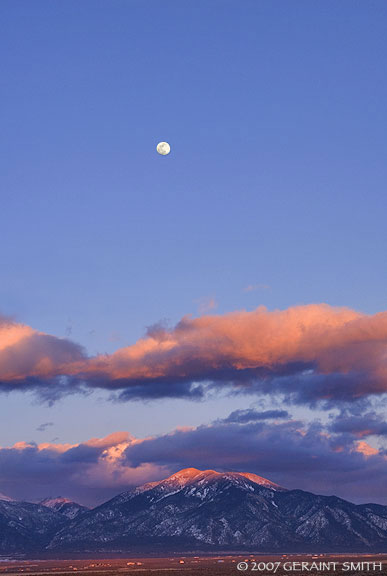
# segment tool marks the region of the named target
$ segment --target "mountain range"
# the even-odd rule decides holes
[[[357,505],[334,496],[322,496],[299,490],[288,490],[259,476],[247,473],[204,471],[188,468],[158,482],[153,482],[128,490],[92,510],[63,498],[46,499],[37,504],[0,499],[0,554],[62,555],[100,553],[143,553],[162,554],[166,552],[236,552],[240,551],[271,552],[387,552],[387,506],[372,504]]]

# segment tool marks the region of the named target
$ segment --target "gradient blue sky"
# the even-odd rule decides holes
[[[317,302],[349,307],[371,314],[386,308],[386,233],[387,3],[383,0],[326,2],[254,0],[65,0],[3,0],[0,4],[0,191],[1,197],[0,312],[44,332],[79,342],[92,354],[113,351],[142,337],[147,327],[166,318],[173,326],[184,314],[200,314],[212,300],[217,314],[262,305],[272,309]],[[256,401],[256,397],[220,398],[196,404],[170,399],[151,404],[114,404],[104,401],[109,393],[101,392],[88,397],[68,397],[52,408],[38,403],[25,393],[0,398],[0,436],[2,445],[22,440],[48,441],[54,437],[70,442],[123,429],[139,435],[162,433],[178,425],[199,425]],[[173,152],[167,157],[159,157],[154,150],[159,140],[169,140]],[[53,421],[44,433],[35,431],[39,423]]]

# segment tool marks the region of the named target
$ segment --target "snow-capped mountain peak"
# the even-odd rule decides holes
[[[39,504],[48,508],[65,516],[70,519],[74,519],[80,514],[87,510],[87,508],[77,503],[70,500],[70,499],[58,496],[60,497],[50,497],[42,500]]]
[[[179,471],[175,473],[166,479],[165,481],[171,481],[176,480],[182,483],[186,483],[191,481],[197,476],[202,473],[202,471],[195,468],[187,468]]]
[[[264,478],[252,473],[232,472],[219,472],[209,469],[204,471],[194,468],[187,468],[177,472],[159,483],[153,483],[149,485],[152,488],[157,485],[164,488],[171,487],[175,488],[180,487],[182,488],[195,485],[200,486],[207,484],[219,483],[221,481],[236,483],[243,485],[245,480],[266,488],[273,490],[284,490],[282,487]]]

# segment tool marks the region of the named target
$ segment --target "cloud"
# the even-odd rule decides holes
[[[275,419],[289,419],[290,417],[288,412],[284,410],[274,410],[258,411],[254,409],[250,408],[251,409],[238,410],[234,411],[226,418],[220,421],[227,423],[246,423],[250,422],[266,420]]]
[[[335,433],[348,434],[353,435],[359,438],[376,435],[377,436],[387,436],[387,423],[383,417],[383,416],[374,412],[369,412],[358,414],[349,414],[346,412],[342,412],[339,416],[333,420],[332,424],[329,426],[329,430]]]
[[[91,506],[102,502],[132,486],[162,477],[167,473],[164,468],[151,464],[140,465],[134,469],[121,459],[125,448],[138,441],[126,432],[118,432],[103,438],[94,438],[78,444],[63,444],[43,443],[39,444],[20,442],[9,448],[0,448],[0,490],[18,500],[38,501],[46,497],[61,495]]]
[[[43,334],[28,327],[0,319],[0,389],[7,391],[27,389],[38,389],[43,397],[51,402],[64,393],[101,388],[112,390],[120,400],[171,397],[201,399],[209,388],[215,391],[220,388],[230,391],[263,394],[283,394],[290,401],[312,405],[322,401],[327,405],[339,401],[351,401],[387,392],[387,312],[368,316],[346,308],[336,308],[321,304],[294,307],[283,311],[268,311],[264,306],[250,312],[242,311],[221,315],[207,315],[197,318],[186,316],[173,329],[160,324],[150,328],[144,338],[111,354],[88,357],[83,349],[69,340]]]
[[[213,310],[214,310],[218,307],[218,303],[214,297],[204,297],[193,301],[197,303],[198,307],[198,312],[200,316],[208,313]]]
[[[245,287],[243,291],[246,293],[253,292],[261,290],[270,290],[270,286],[269,285],[260,283],[261,284],[250,284]]]
[[[361,502],[374,501],[387,504],[387,493],[385,481],[387,470],[387,459],[385,451],[376,449],[364,441],[329,434],[321,424],[305,425],[298,421],[269,423],[252,421],[245,424],[231,422],[227,420],[186,430],[177,430],[169,434],[147,439],[139,443],[128,446],[124,453],[127,463],[132,467],[150,464],[169,467],[174,470],[190,466],[202,469],[231,470],[255,473],[288,488],[305,490],[328,495],[334,494],[350,500]]]
[[[374,456],[379,454],[379,453],[378,449],[374,448],[367,443],[366,441],[358,441],[356,447],[356,451],[362,454],[367,458],[371,456]]]
[[[39,425],[36,429],[36,431],[43,432],[49,427],[53,426],[55,424],[52,422],[47,422]]]
[[[70,366],[75,362],[86,362],[86,354],[82,347],[66,339],[62,339],[39,332],[25,325],[16,323],[9,319],[0,316],[0,390],[5,392],[20,391],[32,389],[38,390],[41,396],[50,402],[66,394],[81,390],[80,384],[75,377],[68,374]]]
[[[185,467],[210,468],[220,471],[237,471],[255,473],[290,489],[300,489],[325,494],[333,494],[358,502],[374,501],[387,504],[386,476],[387,472],[387,452],[353,435],[332,432],[320,423],[306,424],[298,420],[276,418],[251,410],[233,412],[226,418],[203,426],[178,428],[169,433],[140,440],[126,432],[117,432],[103,438],[94,438],[77,444],[32,443],[20,442],[9,448],[0,448],[0,491],[16,499],[37,500],[50,496],[61,495],[89,505],[100,503],[132,486],[163,478]]]

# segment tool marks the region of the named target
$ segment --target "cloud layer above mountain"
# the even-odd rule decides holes
[[[0,448],[0,491],[8,496],[18,500],[38,501],[46,497],[56,497],[60,495],[90,505],[106,500],[131,486],[162,477],[165,471],[164,467],[146,464],[132,468],[121,458],[124,450],[138,441],[126,432],[116,432],[104,438],[95,438],[76,444],[42,443],[20,442],[10,447]]]
[[[147,334],[133,345],[121,348],[112,354],[89,357],[80,346],[70,341],[41,333],[29,327],[4,319],[0,319],[0,389],[8,391],[18,389],[36,389],[49,399],[78,390],[104,388],[112,391],[122,400],[168,397],[202,398],[208,388],[219,388],[242,392],[281,393],[296,402],[313,404],[318,401],[331,402],[351,400],[385,393],[387,389],[387,313],[365,315],[346,308],[336,308],[321,304],[294,307],[283,311],[269,311],[262,307],[250,312],[242,311],[221,315],[208,315],[197,318],[185,317],[172,329],[157,325],[148,330]]]
[[[373,446],[356,432],[334,433],[319,423],[307,424],[287,418],[287,414],[275,414],[251,409],[242,415],[234,413],[230,417],[197,427],[177,429],[167,434],[138,440],[126,432],[119,432],[102,439],[94,439],[76,444],[38,444],[22,442],[7,448],[0,448],[0,491],[17,499],[38,500],[48,496],[62,495],[89,505],[99,503],[132,486],[163,478],[180,469],[187,467],[256,473],[287,488],[298,488],[317,493],[337,495],[358,502],[373,501],[387,504],[386,478],[387,470],[386,450]]]

